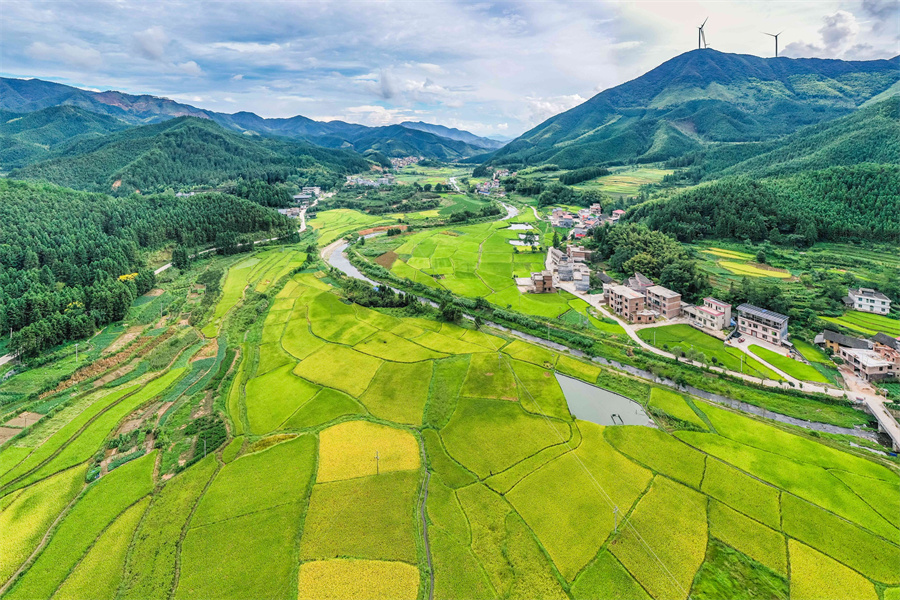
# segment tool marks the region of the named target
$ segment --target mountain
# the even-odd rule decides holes
[[[189,188],[193,186],[215,186],[240,177],[276,181],[295,181],[304,185],[331,186],[343,179],[344,175],[369,170],[370,164],[355,152],[317,147],[305,141],[243,135],[229,131],[209,120],[192,117],[180,117],[159,123],[130,128],[95,139],[87,139],[67,145],[56,157],[10,172],[12,178],[47,181],[76,189],[124,194],[139,190],[146,192]]]
[[[850,166],[863,163],[900,164],[900,95],[861,108],[847,116],[803,128],[776,141],[744,144],[721,145],[685,158],[683,162],[692,163],[688,171],[695,181],[742,174],[757,177],[767,177],[837,166]]]
[[[396,126],[372,127],[340,121],[321,122],[302,116],[267,119],[250,112],[229,114],[201,109],[165,98],[147,95],[132,95],[115,91],[96,92],[36,79],[0,78],[0,109],[22,112],[34,111],[54,106],[68,105],[117,118],[134,125],[151,124],[177,117],[188,116],[210,119],[229,129],[244,133],[299,138],[324,147],[353,149],[360,153],[376,149],[389,156],[406,156],[410,153],[443,160],[470,157],[484,152],[487,146],[474,144],[464,138],[470,136],[478,140],[484,139],[465,132],[443,128],[448,132],[459,132],[452,138],[431,131],[414,128],[406,128],[414,133],[407,135],[397,131]]]
[[[636,79],[604,91],[573,109],[552,117],[497,151],[489,161],[493,164],[555,164],[568,169],[592,165],[661,161],[700,149],[713,142],[750,142],[772,140],[805,126],[844,116],[900,82],[900,56],[889,60],[851,61],[817,59],[763,58],[705,50],[690,51],[672,59]]]
[[[489,138],[478,136],[466,131],[454,128],[449,128],[444,126],[422,122],[403,121],[400,125],[407,128],[431,133],[446,138],[463,142],[475,147],[490,150],[495,150],[505,145],[505,142]]]
[[[83,139],[101,136],[128,128],[128,124],[116,118],[91,112],[74,106],[54,106],[33,112],[21,113],[0,110],[0,170],[4,171],[26,165],[49,157],[60,147]]]

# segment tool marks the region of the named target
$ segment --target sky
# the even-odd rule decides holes
[[[523,1],[517,2],[373,1],[187,2],[119,0],[54,2],[3,0],[0,6],[0,75],[11,77],[35,77],[95,90],[113,89],[134,94],[149,93],[219,112],[252,111],[264,117],[287,117],[299,114],[319,120],[337,119],[374,126],[414,120],[461,128],[482,136],[511,138],[606,89],[636,77],[679,54],[697,47],[697,28],[707,17],[706,42],[717,51],[773,56],[775,41],[762,32],[781,33],[779,55],[866,60],[900,55],[900,0],[720,1]]]

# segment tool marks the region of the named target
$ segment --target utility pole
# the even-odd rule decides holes
[[[76,362],[76,366],[78,363],[78,347],[79,343],[76,342],[75,344]]]
[[[376,464],[376,474],[380,474],[379,455],[378,451],[376,450],[375,456]]]
[[[614,532],[617,532],[618,516],[618,507],[614,505]]]
[[[207,442],[205,438],[204,439],[204,458],[206,457],[207,451]]]

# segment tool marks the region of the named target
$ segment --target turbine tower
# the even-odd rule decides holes
[[[783,31],[776,34],[772,34],[764,32],[763,31],[764,34],[774,38],[775,42],[775,56],[777,59],[778,55],[778,38],[783,32]]]
[[[708,20],[708,16],[698,29],[698,49],[702,49],[708,46],[707,45],[705,38],[704,26]]]

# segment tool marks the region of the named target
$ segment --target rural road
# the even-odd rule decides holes
[[[462,193],[456,181],[456,177],[450,177],[449,176],[448,181],[457,193]]]

